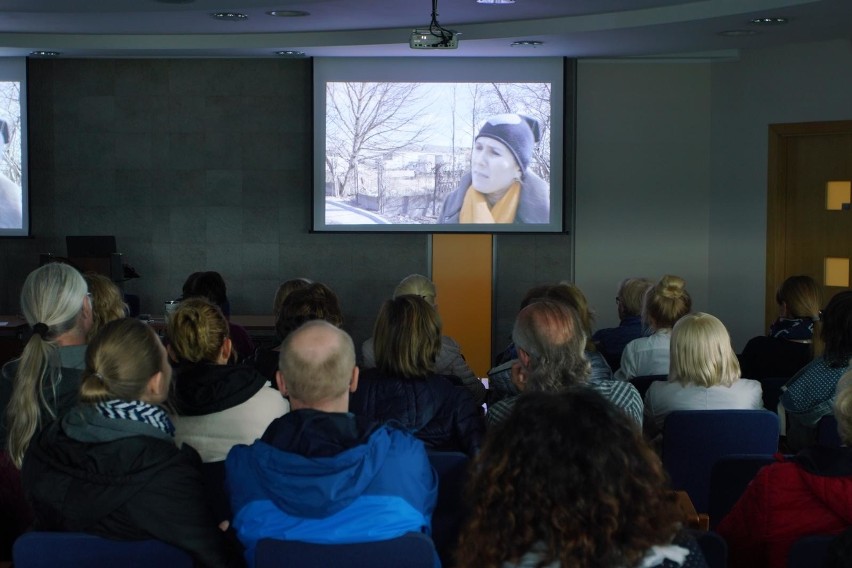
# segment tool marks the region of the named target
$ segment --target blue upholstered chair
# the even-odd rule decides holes
[[[16,568],[55,568],[59,566],[69,568],[167,568],[193,568],[192,556],[182,550],[158,540],[130,541],[118,541],[83,533],[61,532],[29,532],[18,538],[13,547],[13,563]]]
[[[255,568],[396,568],[404,566],[408,568],[440,568],[440,562],[431,539],[424,534],[412,532],[390,540],[365,543],[331,545],[269,539],[264,539],[258,542],[255,555]]]
[[[662,462],[671,479],[673,490],[686,490],[699,514],[709,512],[710,480],[713,466],[721,457],[736,454],[773,454],[778,450],[779,424],[777,415],[767,410],[703,410],[699,411],[675,411],[668,415],[665,420],[662,446]]]
[[[710,528],[714,529],[730,511],[742,495],[750,482],[761,468],[774,462],[774,455],[764,454],[738,454],[722,457],[712,466],[709,491],[709,512]]]

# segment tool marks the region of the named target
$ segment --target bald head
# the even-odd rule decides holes
[[[549,300],[535,301],[520,311],[516,319],[512,336],[516,346],[528,355],[530,376],[527,388],[531,390],[553,391],[575,383],[585,381],[590,367],[584,357],[584,350],[586,339],[576,311],[572,308],[560,302]]]
[[[313,320],[306,323],[288,335],[282,344],[279,362],[279,388],[290,397],[291,403],[295,406],[310,407],[314,408],[325,405],[331,401],[348,401],[348,393],[357,385],[357,372],[354,347],[351,337],[345,332],[322,320]]]

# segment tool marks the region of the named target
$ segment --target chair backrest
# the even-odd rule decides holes
[[[647,391],[652,383],[656,381],[664,381],[668,379],[667,375],[648,375],[644,376],[636,376],[629,380],[635,386],[643,400]]]
[[[774,455],[766,454],[739,454],[721,457],[712,467],[710,481],[709,506],[708,510],[711,530],[715,528],[733,507],[742,495],[750,482],[761,468],[774,462]]]
[[[437,502],[432,517],[432,539],[445,568],[452,566],[452,556],[456,546],[461,527],[466,517],[467,511],[463,496],[464,488],[468,478],[468,468],[470,460],[466,454],[459,452],[428,452],[429,459],[439,478]]]
[[[320,544],[270,539],[263,539],[258,542],[255,553],[255,568],[396,568],[403,566],[410,568],[435,568],[441,565],[431,539],[424,534],[412,532],[393,539],[366,543],[342,544]]]
[[[840,447],[842,443],[838,430],[838,424],[834,415],[826,415],[821,418],[817,424],[817,442],[822,445],[834,447]]]
[[[773,454],[778,450],[779,424],[777,415],[767,410],[701,410],[697,411],[675,411],[669,414],[665,420],[662,446],[662,462],[671,479],[673,489],[687,491],[697,511],[701,513],[709,511],[709,490],[712,467],[721,457],[734,454]]]
[[[788,568],[818,568],[825,565],[829,548],[836,535],[811,535],[799,539],[792,546],[788,555]]]
[[[231,519],[232,515],[229,498],[225,485],[225,461],[203,463],[201,467],[202,479],[205,497],[218,523],[219,522]]]
[[[150,568],[154,566],[164,568],[193,568],[192,558],[187,552],[158,540],[130,541],[118,541],[83,533],[64,532],[29,532],[18,538],[13,546],[13,563],[16,568],[54,568],[59,566],[97,568]]]

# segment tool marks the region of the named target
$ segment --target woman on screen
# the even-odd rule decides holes
[[[534,147],[540,140],[540,128],[537,119],[517,114],[500,114],[488,119],[477,135],[471,153],[471,171],[462,177],[459,187],[445,197],[438,224],[469,223],[548,223],[550,219],[549,211],[550,197],[549,185],[529,169]]]

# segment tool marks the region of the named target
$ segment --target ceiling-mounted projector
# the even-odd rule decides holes
[[[450,30],[442,27],[438,22],[437,17],[437,0],[432,0],[431,24],[427,27],[413,30],[409,42],[411,49],[456,49],[458,46],[458,37],[460,33],[454,30]]]
[[[458,46],[458,40],[459,32],[443,28],[436,29],[425,28],[413,30],[410,39],[410,47],[413,49],[456,49]]]

